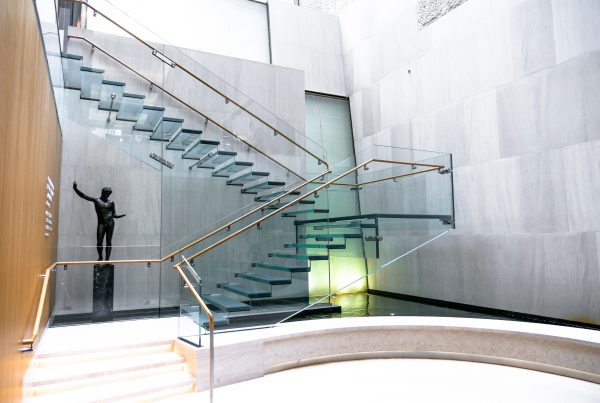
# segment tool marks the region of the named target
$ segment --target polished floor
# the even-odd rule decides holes
[[[342,308],[341,313],[310,315],[298,320],[321,318],[355,317],[378,316],[425,316],[448,317],[482,318],[489,319],[501,319],[506,320],[506,317],[502,317],[482,314],[461,310],[436,306],[423,303],[408,301],[362,292],[363,293],[344,294],[333,296],[330,301],[333,304],[338,305]]]
[[[334,402],[356,403],[375,402],[379,403],[396,402],[419,403],[508,403],[600,403],[600,385],[555,375],[505,366],[459,361],[415,359],[373,359],[371,360],[349,361],[310,366],[280,372],[257,379],[217,388],[214,393],[214,402],[243,402],[279,403]],[[168,399],[173,402],[209,402],[208,391],[195,394]]]

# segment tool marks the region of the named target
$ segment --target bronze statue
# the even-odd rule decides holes
[[[94,203],[98,221],[97,230],[97,242],[98,262],[103,260],[102,254],[103,240],[106,235],[106,262],[110,259],[112,248],[112,237],[115,223],[114,219],[125,217],[127,214],[118,215],[116,214],[115,203],[108,198],[112,192],[111,187],[106,187],[102,188],[101,194],[100,198],[93,198],[86,195],[78,189],[75,180],[73,183],[73,188],[77,195],[86,200]]]

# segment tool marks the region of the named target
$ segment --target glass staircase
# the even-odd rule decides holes
[[[356,157],[372,163],[358,165],[351,159],[337,165],[316,183],[303,187],[300,199],[289,204],[277,203],[268,208],[283,208],[273,215],[215,247],[191,247],[183,255],[193,257],[191,264],[183,263],[199,280],[198,292],[220,318],[216,328],[221,330],[271,325],[294,318],[340,310],[330,301],[333,294],[353,291],[357,285],[364,290],[367,279],[382,270],[394,270],[402,267],[401,257],[413,252],[454,228],[451,166],[451,156],[447,154],[378,146],[373,146]],[[180,337],[198,346],[201,335],[206,332],[206,317],[198,314],[198,305],[191,299],[186,299],[181,291],[183,300],[180,309]],[[259,233],[260,243],[251,241]],[[244,247],[244,253],[235,252]]]
[[[188,288],[192,287],[213,310],[216,328],[229,329],[273,325],[302,315],[340,310],[330,301],[333,294],[366,289],[368,278],[384,270],[402,269],[400,259],[454,228],[452,161],[448,154],[375,145],[330,168],[326,162],[326,152],[287,123],[233,87],[192,58],[169,44],[159,50],[138,38],[146,36],[124,29],[126,36],[139,47],[135,52],[120,51],[118,41],[100,43],[84,32],[66,33],[69,39],[60,55],[63,85],[55,89],[63,130],[73,128],[100,137],[109,144],[143,162],[162,176],[161,223],[162,228],[159,256],[170,256],[169,260],[158,260],[162,290],[176,284],[181,339],[199,346],[210,320]],[[187,188],[202,187],[205,191],[203,199],[194,201],[201,208],[180,208],[179,201],[190,195],[171,191],[182,182]],[[140,54],[149,50],[160,67],[153,74],[146,58],[140,61]],[[191,283],[183,282],[171,268],[174,263],[184,271]],[[178,225],[169,225],[173,218],[184,217]],[[123,247],[122,259],[131,258]],[[195,216],[202,216],[201,225],[196,224]],[[130,25],[145,31],[136,21]],[[236,199],[227,212],[231,199]]]

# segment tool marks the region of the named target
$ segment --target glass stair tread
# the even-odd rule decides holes
[[[258,282],[271,285],[278,285],[291,284],[292,280],[291,278],[286,278],[274,276],[266,274],[251,273],[245,272],[247,273],[239,273],[235,276],[248,280]]]
[[[187,159],[194,159],[199,160],[211,151],[215,149],[220,143],[219,141],[209,140],[203,140],[200,138],[198,138],[183,151],[182,158]]]
[[[259,262],[255,262],[250,265],[253,267],[258,267],[273,270],[289,272],[291,273],[310,272],[311,268],[309,266],[299,265],[290,265],[271,263]]]
[[[286,248],[311,249],[346,249],[346,245],[344,244],[305,244],[295,243],[291,243],[289,244],[284,244],[285,249]]]
[[[188,306],[182,305],[181,308],[183,316],[187,316],[192,317],[195,323],[199,324],[203,327],[209,327],[209,319],[205,312],[197,306]],[[220,326],[229,324],[229,320],[227,316],[213,311],[214,323],[215,326]]]
[[[313,230],[321,230],[329,228],[376,228],[375,224],[370,223],[350,222],[352,223],[329,224],[322,224],[313,226]],[[297,225],[303,225],[308,224],[302,220],[298,220],[294,222]]]
[[[100,101],[101,90],[104,71],[102,70],[85,67],[81,66],[80,71],[81,87],[80,98],[82,99]]]
[[[102,84],[106,84],[107,85],[124,87],[127,84],[124,82],[115,81],[111,80],[102,80]]]
[[[310,254],[312,255],[304,254],[297,254],[282,252],[272,252],[268,253],[268,257],[275,257],[287,259],[304,260],[314,261],[315,260],[328,260],[330,256],[326,255],[318,255]]]
[[[245,184],[241,191],[241,192],[245,194],[258,194],[258,191],[261,190],[270,189],[285,186],[285,182],[275,181],[264,180],[260,180],[253,183]]]
[[[300,237],[299,238],[304,239],[315,238],[317,241],[322,240],[332,240],[335,238],[362,238],[362,234],[303,234],[298,236]]]
[[[144,105],[140,114],[133,128],[135,130],[141,131],[154,132],[161,120],[165,110],[163,107],[157,107],[146,105]]]
[[[302,221],[303,224],[316,223],[332,224],[333,223],[359,223],[371,220],[382,219],[405,219],[428,220],[439,220],[444,221],[453,219],[451,215],[425,214],[398,214],[376,213],[370,214],[358,215],[311,219]]]
[[[81,76],[82,58],[81,56],[64,53],[61,53],[61,62],[63,74],[63,84],[65,88],[79,90],[81,89]]]
[[[216,307],[221,310],[228,312],[246,311],[252,309],[249,305],[234,299],[226,296],[222,294],[205,294],[201,296],[205,302]]]
[[[182,129],[171,138],[166,146],[167,149],[172,150],[183,151],[191,144],[199,138],[203,131],[200,130]]]
[[[98,106],[99,110],[104,110],[119,111],[123,96],[124,92],[125,83],[121,82],[114,81],[108,80],[102,80],[102,84],[100,92],[100,100]],[[112,98],[113,93],[115,97],[113,100]]]
[[[204,156],[196,165],[197,168],[207,168],[212,169],[221,164],[228,161],[233,159],[237,154],[237,152],[220,150],[213,150]]]
[[[273,191],[268,191],[260,194],[255,197],[254,200],[258,202],[263,202],[270,201],[276,199],[286,193],[287,191],[283,189],[279,189],[281,190]],[[292,196],[298,196],[302,193],[298,191],[294,191],[285,196],[285,197]],[[282,205],[288,204],[286,203],[282,203]]]
[[[72,54],[61,52],[61,54],[60,54],[62,58],[77,60],[83,60],[83,57],[79,55]]]
[[[145,97],[144,95],[135,94],[127,93],[123,93],[123,96],[119,110],[116,117],[117,120],[136,122],[141,114],[143,108],[143,104]]]
[[[176,136],[182,129],[183,119],[167,117],[163,117],[159,123],[155,130],[150,137],[151,140],[160,141],[170,141],[172,137]]]
[[[145,99],[145,96],[140,94],[128,93],[124,93],[123,96],[125,97],[141,99]]]
[[[225,177],[229,178],[232,175],[245,170],[250,170],[253,165],[252,162],[241,161],[237,161],[232,159],[221,164],[215,167],[212,176],[217,177]]]
[[[279,202],[279,203],[272,205],[269,206],[265,209],[268,209],[273,210],[278,209],[288,204],[288,202]],[[299,204],[314,204],[315,202],[316,201],[308,200],[302,200],[297,203]],[[255,201],[260,201],[258,200],[257,200],[255,197]]]
[[[269,177],[269,172],[251,171],[242,171],[231,176],[227,181],[227,185],[231,185],[242,186],[246,183],[252,182],[260,178]]]
[[[83,66],[79,69],[84,72],[98,73],[103,74],[105,71],[102,69],[93,68],[85,66]]]
[[[284,212],[280,215],[283,217],[297,217],[298,215],[311,214],[322,214],[329,213],[329,209],[307,209],[303,210],[299,210],[287,212]]]
[[[236,283],[222,283],[217,286],[230,292],[249,298],[262,298],[271,297],[271,292],[249,286],[244,284]]]
[[[278,204],[271,205],[266,208],[268,210],[276,210],[288,204],[286,203],[276,203]],[[255,201],[263,201],[261,200],[257,200],[255,197]]]

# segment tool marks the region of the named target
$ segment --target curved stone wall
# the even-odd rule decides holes
[[[590,330],[521,322],[480,319],[420,317],[372,317],[359,318],[329,319],[291,323],[274,328],[219,334],[215,338],[215,386],[221,386],[256,378],[272,373],[301,366],[337,361],[373,358],[418,358],[459,360],[504,365],[556,374],[600,384],[600,332]],[[198,380],[199,390],[205,390],[208,384],[208,347],[196,349],[181,341],[176,348],[192,365]]]

